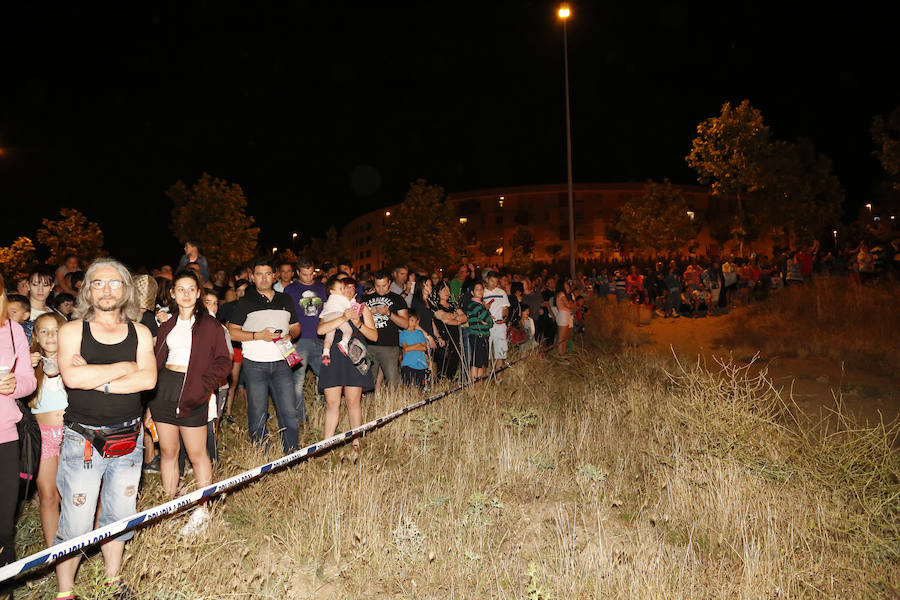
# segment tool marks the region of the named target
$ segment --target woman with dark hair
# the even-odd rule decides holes
[[[456,375],[463,353],[462,341],[460,327],[467,323],[467,316],[451,299],[451,288],[446,282],[442,281],[437,284],[436,292],[432,293],[434,310],[433,317],[433,326],[438,346],[434,358],[437,370],[444,378],[453,379]]]
[[[174,497],[178,488],[179,473],[177,462],[181,439],[193,467],[197,487],[203,487],[212,484],[212,470],[207,448],[207,426],[210,398],[230,373],[231,361],[222,325],[208,312],[201,300],[202,282],[194,271],[185,269],[174,276],[173,296],[178,311],[159,327],[155,351],[159,373],[156,394],[149,404],[150,411],[158,432],[161,458],[160,467],[163,488],[167,496]],[[205,530],[210,515],[202,504],[194,512],[182,531],[182,535],[193,535]]]
[[[416,309],[419,319],[419,325],[428,335],[437,340],[433,326],[434,312],[434,308],[432,302],[433,284],[430,278],[426,277],[419,277],[415,282],[411,308]]]
[[[52,293],[55,281],[55,275],[53,271],[45,267],[39,267],[30,274],[30,284],[28,296],[30,303],[30,319],[33,323],[38,317],[47,312],[54,311],[51,307]]]
[[[349,356],[337,351],[329,363],[321,365],[318,381],[318,388],[325,396],[326,408],[323,440],[334,436],[339,421],[341,399],[343,395],[349,415],[351,428],[359,427],[362,423],[361,397],[363,392],[374,389],[374,381],[371,371],[362,372]],[[353,331],[350,342],[363,339],[375,342],[379,337],[372,314],[368,306],[363,304],[361,313],[353,308],[347,308],[342,316],[326,321],[320,321],[317,330],[318,335],[322,336],[335,331],[335,343],[340,343],[343,336],[340,326],[348,323]],[[343,291],[344,282],[332,277],[327,286],[329,294],[339,294]],[[354,461],[359,458],[359,440],[355,439],[352,444]]]
[[[171,317],[170,308],[173,298],[172,294],[173,280],[163,277],[156,277],[155,280],[157,284],[156,309],[156,321],[161,324],[167,321]]]

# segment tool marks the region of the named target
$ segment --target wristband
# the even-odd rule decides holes
[[[104,388],[103,393],[107,395],[110,393],[109,389],[110,383],[108,382],[104,384]]]

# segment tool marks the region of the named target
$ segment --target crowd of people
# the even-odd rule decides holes
[[[732,307],[767,298],[770,294],[786,287],[803,285],[822,275],[846,276],[851,283],[859,284],[887,277],[897,279],[900,274],[900,238],[891,244],[869,244],[864,241],[855,247],[846,246],[840,253],[823,251],[818,243],[791,251],[780,252],[774,257],[753,253],[748,257],[729,256],[707,259],[694,256],[652,263],[644,267],[594,268],[589,276],[580,278],[584,287],[591,289],[597,297],[614,299],[618,302],[627,301],[647,308],[653,316],[666,318],[715,316],[725,314]]]
[[[837,257],[814,246],[771,259],[765,255],[707,261],[696,257],[652,263],[648,268],[597,268],[572,280],[545,270],[530,274],[500,272],[462,263],[454,273],[410,271],[404,264],[373,273],[355,273],[350,263],[316,265],[309,259],[274,264],[266,260],[212,273],[196,242],[187,242],[175,269],[168,265],[137,274],[113,259],[97,259],[83,270],[73,255],[56,270],[39,267],[7,289],[0,278],[0,481],[0,563],[14,561],[15,516],[19,500],[20,421],[33,417],[40,430],[40,458],[36,484],[45,544],[68,540],[133,514],[143,472],[158,472],[167,498],[182,494],[187,462],[198,487],[213,483],[218,426],[232,420],[235,401],[246,402],[249,440],[268,445],[270,398],[284,454],[299,449],[301,432],[308,429],[306,372],[315,374],[317,396],[324,404],[323,438],[335,435],[343,402],[352,427],[361,426],[363,394],[402,385],[422,393],[441,380],[465,383],[498,381],[511,345],[564,355],[572,348],[574,334],[584,333],[589,297],[644,306],[659,318],[721,314],[731,305],[763,297],[787,285],[801,285],[821,273],[846,271],[860,283],[898,266],[864,244]],[[115,597],[134,597],[120,577],[125,542],[135,534],[130,531],[102,544],[108,586]],[[60,599],[71,598],[80,555],[73,554],[56,563]],[[189,538],[205,531],[211,515],[202,504],[192,511],[180,534]],[[359,438],[349,448],[350,461],[359,459]]]

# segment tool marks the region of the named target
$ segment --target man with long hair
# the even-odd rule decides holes
[[[57,484],[62,500],[57,542],[76,537],[92,530],[98,499],[102,496],[99,526],[103,527],[135,513],[142,462],[141,392],[154,388],[158,379],[151,332],[137,321],[140,315],[132,276],[125,266],[113,259],[97,259],[87,270],[73,320],[59,328],[59,368],[68,396]],[[101,545],[106,569],[106,583],[115,598],[134,597],[119,576],[126,541],[135,534],[129,531]],[[80,555],[76,554],[56,564],[60,598],[75,598],[72,592]],[[120,440],[115,449],[108,443],[114,436]]]

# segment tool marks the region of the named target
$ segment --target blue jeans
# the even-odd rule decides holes
[[[84,467],[85,441],[84,437],[65,426],[56,481],[62,501],[58,531],[55,538],[57,543],[79,536],[92,530],[99,496],[101,503],[99,528],[135,514],[137,495],[143,460],[143,427],[141,427],[136,447],[130,454],[119,457],[105,458],[95,449],[91,448],[91,468]],[[119,541],[129,541],[134,535],[133,530],[114,538]],[[83,426],[87,429],[98,429],[94,427]]]
[[[296,411],[299,423],[306,422],[307,418],[304,396],[304,387],[307,368],[311,368],[316,376],[318,377],[321,365],[321,359],[323,351],[323,340],[316,338],[312,339],[308,338],[298,338],[295,345],[297,353],[302,357],[302,363],[293,372],[294,389],[296,401]]]
[[[466,381],[470,373],[469,369],[472,364],[472,357],[470,337],[468,327],[460,327],[462,342],[462,356],[463,364],[462,369],[464,373],[463,377]]]
[[[246,374],[246,381],[248,408],[248,428],[251,441],[256,442],[262,441],[266,434],[268,398],[271,393],[282,437],[283,452],[287,454],[299,448],[299,433],[292,371],[284,360],[269,362],[257,362],[244,358],[242,369]]]

